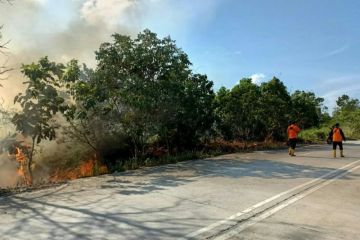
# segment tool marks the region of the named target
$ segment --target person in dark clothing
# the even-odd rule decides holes
[[[331,125],[330,130],[328,134],[328,138],[327,136],[326,142],[329,144],[332,144],[333,132],[334,126],[332,126]]]
[[[338,145],[340,149],[341,158],[342,157],[344,157],[343,150],[343,146],[342,142],[347,140],[346,139],[345,136],[341,128],[339,123],[336,123],[334,127],[332,132],[333,150],[333,157],[336,158],[336,149]]]

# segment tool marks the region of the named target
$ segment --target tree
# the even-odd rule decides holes
[[[343,95],[339,97],[336,102],[337,103],[337,107],[335,110],[335,112],[347,111],[348,112],[355,111],[355,110],[360,108],[360,103],[358,99],[355,99],[351,98],[347,95]]]
[[[251,78],[247,78],[240,80],[240,83],[231,90],[232,108],[235,115],[234,122],[236,131],[238,136],[245,140],[255,139],[255,133],[259,126],[260,122],[260,101],[259,103],[260,95],[260,90],[258,86],[252,82]]]
[[[78,79],[67,88],[73,100],[68,106],[64,114],[68,124],[62,128],[67,139],[86,146],[92,150],[95,164],[94,169],[94,174],[97,175],[99,169],[98,168],[100,163],[105,163],[109,169],[112,167],[112,163],[103,158],[104,152],[108,149],[116,145],[116,148],[126,145],[123,140],[123,134],[124,130],[120,123],[120,107],[110,96],[105,94],[110,90],[104,86],[96,85],[100,81],[96,78],[100,76],[93,70],[84,65],[83,66]],[[112,107],[119,110],[111,110],[111,107]]]
[[[274,77],[273,79],[267,82],[262,83],[260,87],[261,96],[261,100],[262,116],[261,118],[266,132],[267,138],[271,139],[275,139],[279,140],[284,138],[286,127],[290,119],[291,107],[291,98],[284,84],[278,78]]]
[[[61,94],[62,90],[66,84],[75,80],[78,76],[77,61],[73,60],[66,65],[50,62],[46,56],[45,58],[40,59],[38,63],[34,63],[22,66],[22,73],[29,79],[24,84],[28,85],[25,94],[20,93],[15,97],[14,102],[20,104],[22,111],[13,116],[12,121],[15,125],[17,130],[25,137],[30,137],[31,141],[31,145],[22,147],[26,150],[27,158],[27,171],[29,183],[32,184],[33,177],[32,170],[33,158],[35,150],[35,146],[45,139],[50,140],[55,139],[58,126],[53,117],[59,112],[65,111],[67,107],[65,99]]]
[[[353,138],[357,138],[360,137],[360,102],[359,100],[355,98],[351,98],[347,95],[342,95],[336,100],[337,106],[333,114],[334,121],[339,122],[344,126],[349,127],[347,128],[351,131],[346,135],[348,135]]]
[[[261,123],[261,106],[259,101],[260,97],[260,87],[253,83],[251,79],[245,78],[240,80],[239,84],[235,86],[229,91],[224,88],[220,89],[217,96],[217,112],[219,115],[220,124],[218,124],[223,132],[223,136],[228,136],[228,138],[231,134],[234,139],[249,140],[258,138],[259,132],[257,132]]]
[[[218,133],[223,139],[228,140],[234,139],[234,136],[232,126],[232,120],[231,122],[232,115],[228,108],[228,106],[230,103],[230,90],[226,89],[225,87],[221,87],[216,94],[214,101],[215,111],[215,129]]]
[[[0,54],[4,55],[8,54],[4,51],[8,48],[6,46],[9,42],[10,41],[5,42],[2,42],[2,36],[1,32],[2,26],[0,26]],[[12,69],[7,66],[6,67],[6,62],[1,65],[0,66],[0,80],[2,80],[5,78],[1,76],[5,75],[4,74],[12,70]],[[0,86],[1,87],[2,87],[1,83]]]
[[[188,149],[199,143],[200,139],[204,140],[210,136],[210,130],[213,124],[215,118],[214,115],[214,99],[215,95],[212,89],[213,83],[207,79],[207,75],[195,74],[189,76],[186,80],[183,88],[179,84],[179,88],[184,90],[179,94],[178,105],[180,105],[175,113],[176,127],[176,132],[173,136],[173,142],[175,142],[176,146],[182,146],[187,149]],[[166,125],[166,120],[164,117],[163,121]]]
[[[134,39],[120,34],[113,34],[114,42],[101,44],[100,49],[96,52],[97,66],[94,76],[88,82],[82,82],[75,91],[76,99],[81,101],[85,110],[96,109],[104,114],[113,114],[121,124],[123,129],[128,135],[131,140],[135,157],[144,155],[146,145],[156,139],[156,144],[165,145],[168,150],[191,146],[204,134],[212,123],[212,103],[214,95],[212,88],[212,84],[205,75],[193,74],[190,68],[191,64],[186,54],[176,46],[175,42],[169,37],[159,39],[155,33],[145,30]]]
[[[322,98],[316,97],[314,93],[310,92],[301,91],[297,90],[291,95],[292,107],[291,119],[296,121],[300,124],[302,128],[308,128],[318,126],[320,122],[322,114],[322,104],[325,100]]]
[[[2,41],[3,39],[1,31],[3,26],[1,24],[0,27],[0,54],[6,55],[5,49],[7,49],[7,47],[6,47],[9,42],[9,41],[4,42]],[[4,64],[0,66],[0,80],[3,79],[1,76],[2,75],[12,70],[13,69],[9,68]],[[10,4],[13,1],[9,0],[4,0],[6,1],[0,0],[0,4],[6,2]],[[2,86],[0,83],[0,87]]]

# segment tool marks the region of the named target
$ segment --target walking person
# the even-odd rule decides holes
[[[346,140],[345,136],[341,128],[339,123],[336,123],[332,131],[333,149],[333,157],[336,158],[336,149],[338,145],[340,149],[340,156],[343,157],[344,157],[343,150],[343,143],[341,142],[346,141]]]
[[[289,153],[290,156],[296,156],[295,154],[295,150],[297,142],[297,136],[298,134],[301,130],[296,124],[293,120],[288,127],[287,130],[288,135]]]

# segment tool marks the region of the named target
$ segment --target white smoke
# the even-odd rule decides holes
[[[213,0],[195,0],[191,2],[185,1],[155,0],[83,0],[61,1],[39,0],[17,0],[10,4],[0,4],[0,25],[4,26],[2,30],[4,40],[11,40],[8,51],[12,54],[5,56],[0,54],[0,64],[7,62],[8,66],[14,69],[5,81],[0,82],[4,87],[0,89],[0,97],[6,100],[6,104],[11,105],[15,95],[23,89],[24,79],[20,71],[22,62],[26,64],[38,61],[39,57],[48,56],[51,61],[65,62],[74,58],[91,66],[95,65],[95,52],[102,42],[111,41],[111,34],[118,33],[134,36],[145,28],[158,32],[160,36],[171,35],[176,38],[183,38],[188,30],[188,26],[196,20],[197,23],[205,22],[213,16],[219,1]]]
[[[3,153],[1,154],[0,155],[0,188],[2,188],[6,187],[13,186],[16,184],[17,178],[16,171],[17,173],[17,164],[14,158],[13,160],[7,153]]]
[[[131,12],[131,8],[136,4],[136,1],[130,0],[86,0],[83,4],[80,10],[81,16],[87,22],[93,25],[96,25],[100,23],[106,24],[106,25],[111,27],[115,27],[120,24],[126,24],[126,20],[129,15],[127,15]]]

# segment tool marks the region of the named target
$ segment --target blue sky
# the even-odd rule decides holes
[[[355,97],[360,97],[360,67],[359,63],[360,51],[360,1],[326,0],[309,1],[263,0],[242,1],[228,0],[218,6],[215,16],[205,25],[194,24],[184,46],[200,72],[206,72],[215,82],[215,86],[224,85],[231,88],[241,77],[250,76],[256,73],[263,75],[266,80],[276,75],[287,84],[289,91],[300,89],[315,91],[318,95],[325,96],[330,101],[339,94],[346,93]]]
[[[300,90],[314,91],[317,95],[325,97],[327,105],[332,108],[337,97],[346,94],[360,99],[360,1],[356,0],[227,0],[58,0],[25,0],[16,2],[13,6],[2,7],[0,14],[1,23],[5,24],[4,33],[12,39],[12,51],[19,61],[30,61],[32,56],[49,55],[56,59],[65,60],[75,57],[87,62],[93,61],[93,52],[100,42],[107,41],[114,31],[134,35],[146,27],[162,36],[170,35],[189,56],[194,65],[194,71],[207,74],[209,78],[214,81],[215,89],[224,86],[231,88],[243,77],[253,76],[256,82],[266,81],[277,75],[286,85],[289,91]]]

